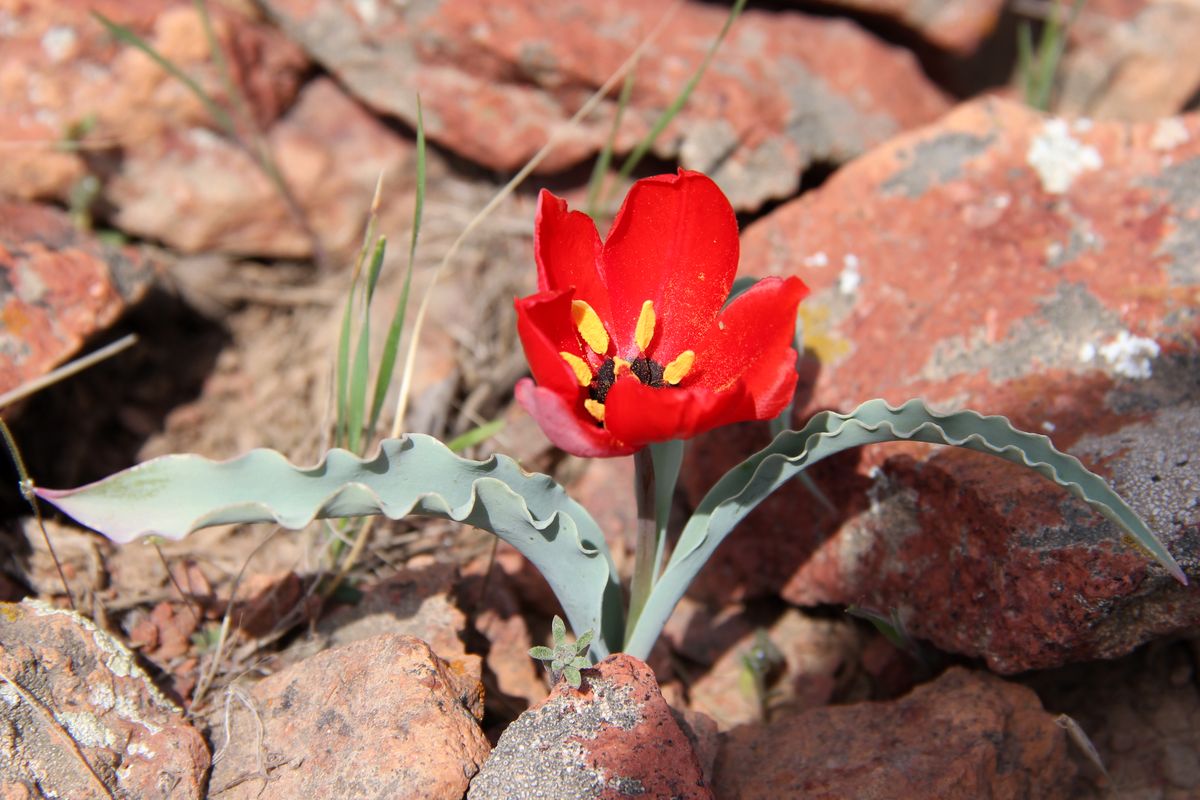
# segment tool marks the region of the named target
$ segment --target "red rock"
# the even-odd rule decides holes
[[[527,797],[552,797],[557,799],[643,797],[712,798],[689,740],[662,697],[651,671],[643,662],[624,654],[611,656],[583,674],[585,682],[578,691],[561,681],[542,704],[522,714],[503,734],[489,759],[471,783],[468,799]]]
[[[745,726],[726,733],[716,767],[714,792],[719,796],[749,800],[786,797],[824,798],[911,797],[1015,799],[1066,798],[1076,769],[1068,757],[1066,736],[1030,689],[957,667],[898,701],[821,708],[781,718],[765,726]]]
[[[805,363],[801,418],[820,408],[847,410],[876,395],[895,403],[920,395],[940,407],[968,407],[1009,416],[1019,428],[1051,434],[1055,443],[1105,475],[1162,538],[1189,574],[1198,575],[1194,533],[1197,525],[1198,364],[1195,242],[1200,233],[1200,200],[1194,190],[1200,157],[1200,115],[1175,119],[1186,135],[1164,142],[1160,124],[1068,125],[1006,102],[982,101],[966,105],[936,125],[897,140],[846,167],[821,187],[752,226],[744,235],[743,270],[751,274],[800,273],[815,291],[803,306],[808,347],[819,360]],[[839,511],[831,516],[798,485],[773,497],[718,556],[721,581],[749,594],[778,590],[793,604],[856,603],[899,612],[912,633],[946,650],[984,657],[993,669],[1009,672],[1119,655],[1152,637],[1186,629],[1200,621],[1200,594],[1177,586],[1163,570],[1119,543],[1113,525],[1035,474],[989,456],[913,445],[873,447],[812,471]],[[736,429],[695,445],[691,499],[750,447],[735,445]]]
[[[249,637],[263,637],[272,632],[303,599],[303,588],[300,578],[290,570],[271,573],[258,573],[247,575],[238,583],[235,597],[234,618],[236,626]]]
[[[164,601],[156,605],[145,621],[153,626],[154,632],[144,631],[140,636],[149,640],[141,649],[144,654],[160,662],[166,662],[186,654],[191,648],[190,637],[197,631],[198,622],[195,616],[184,606],[176,606]],[[131,639],[139,639],[131,633]]]
[[[117,640],[77,614],[28,599],[19,604],[0,604],[0,697],[0,724],[7,733],[7,744],[0,756],[0,789],[5,797],[19,797],[17,786],[38,786],[40,796],[91,798],[162,796],[162,787],[169,786],[172,798],[201,798],[210,758],[202,735],[184,720],[181,710],[165,699],[137,664],[132,653]]]
[[[224,754],[214,765],[209,791],[227,798],[366,797],[438,798],[461,797],[490,749],[477,721],[483,710],[479,681],[462,673],[457,662],[446,662],[436,656],[424,642],[409,636],[381,635],[321,653],[266,678],[248,691],[262,729],[258,739],[256,722],[242,703],[233,703],[228,729],[218,724],[211,733]],[[270,753],[269,780],[259,780],[258,753]]]
[[[665,7],[640,1],[482,4],[465,0],[442,1],[434,14],[414,6],[373,5],[364,13],[336,0],[269,0],[265,5],[283,28],[368,105],[415,125],[416,93],[421,94],[426,132],[437,143],[490,168],[515,171],[554,134],[562,139],[540,168],[545,172],[564,170],[597,152],[608,136],[615,99],[569,133],[564,124],[593,90],[602,84],[660,19]],[[755,208],[768,199],[793,194],[804,169],[813,162],[843,162],[903,129],[927,122],[945,110],[946,100],[922,73],[911,54],[878,41],[847,21],[809,17],[793,12],[748,11],[738,21],[688,105],[660,139],[656,153],[713,175],[738,208]],[[638,65],[638,81],[617,146],[627,152],[680,92],[725,21],[727,9],[701,4],[684,4]]]
[[[965,54],[974,50],[994,29],[1004,5],[1003,0],[944,0],[934,3],[917,0],[830,0],[821,5],[844,8],[851,11],[881,16],[893,20],[913,29],[930,42],[947,50]],[[795,4],[803,6],[808,4],[801,2]]]
[[[68,215],[54,208],[33,204],[0,201],[0,394],[44,374],[76,353],[87,338],[111,325],[126,307],[143,294],[155,274],[155,267],[132,248],[107,245],[74,227]]]
[[[1059,70],[1059,93],[1055,108],[1062,113],[1108,119],[1151,121],[1183,111],[1200,88],[1200,61],[1195,54],[1195,43],[1200,37],[1200,8],[1195,3],[1172,0],[1090,0],[1069,32],[1066,52]]]
[[[90,14],[95,11],[134,31],[195,80],[225,109],[233,106],[210,52],[200,18],[189,0],[59,0],[50,4],[33,0],[0,0],[0,17],[6,20],[5,46],[0,56],[0,138],[6,149],[0,164],[0,196],[67,199],[74,185],[98,165],[90,156],[139,152],[171,128],[214,125],[202,103],[175,78],[168,75],[144,53],[116,42]],[[249,100],[248,107],[260,126],[268,124],[290,104],[307,64],[302,52],[275,29],[230,9],[229,4],[209,4],[215,34],[222,44],[233,80]],[[82,151],[59,147],[66,140],[83,143]]]
[[[273,183],[246,153],[229,140],[197,127],[163,136],[126,157],[121,170],[106,186],[105,197],[116,209],[113,222],[123,230],[161,240],[184,252],[214,251],[282,257],[301,257],[313,254],[313,241],[296,223]],[[270,129],[267,139],[286,182],[326,249],[338,255],[358,249],[377,180],[383,174],[388,191],[384,216],[390,220],[411,199],[396,184],[397,173],[407,164],[413,145],[383,125],[342,92],[330,79],[317,79],[305,87],[294,107]]]

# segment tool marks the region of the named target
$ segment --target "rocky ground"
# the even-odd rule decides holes
[[[343,590],[326,599],[328,530],[283,533],[261,525],[208,529],[179,542],[117,546],[52,514],[45,521],[61,576],[6,464],[0,502],[0,798],[715,797],[1183,798],[1200,796],[1200,212],[1200,6],[1190,0],[1089,0],[1069,31],[1049,115],[1025,106],[1015,77],[1017,26],[1051,5],[983,0],[750,3],[640,174],[690,167],[713,175],[741,214],[743,275],[800,275],[814,290],[801,306],[806,345],[794,421],[877,397],[993,412],[1049,437],[1108,479],[1162,538],[1193,582],[1185,588],[1118,539],[1113,525],[1038,476],[984,455],[921,445],[872,446],[822,463],[811,472],[823,501],[796,485],[756,510],[701,574],[646,663],[616,655],[586,673],[583,690],[550,684],[527,650],[547,641],[556,599],[522,557],[478,531],[427,520],[379,524]],[[629,458],[587,462],[556,452],[511,397],[525,369],[510,300],[534,288],[531,237],[536,190],[546,185],[578,204],[616,109],[616,90],[576,126],[568,119],[670,12],[642,59],[616,147],[631,150],[695,69],[727,17],[727,3],[272,0],[210,0],[215,54],[194,4],[185,0],[0,0],[0,395],[27,385],[60,364],[132,332],[139,343],[103,364],[1,408],[38,485],[72,487],[168,451],[227,457],[264,445],[312,463],[328,443],[332,366],[342,306],[378,176],[385,180],[378,225],[393,244],[378,292],[384,309],[400,295],[414,200],[416,92],[432,150],[414,290],[421,297],[453,239],[513,172],[551,138],[557,144],[533,176],[469,237],[437,281],[418,354],[409,427],[448,438],[497,417],[506,427],[471,453],[504,452],[557,477],[598,518],[622,567],[632,565]],[[683,516],[726,469],[768,442],[766,426],[747,423],[693,441],[674,503]],[[112,39],[94,10],[141,35],[233,115],[233,131],[143,52]],[[896,616],[912,639],[902,648],[844,610],[849,603]],[[772,652],[757,684],[745,665],[766,639]],[[262,146],[280,167],[274,180],[254,156]]]

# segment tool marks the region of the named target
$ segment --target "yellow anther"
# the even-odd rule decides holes
[[[663,375],[663,380],[670,385],[676,385],[688,374],[695,360],[695,352],[690,350],[686,350],[681,353],[665,367]]]
[[[605,405],[593,399],[585,399],[584,405],[589,414],[595,418],[599,422],[603,422],[605,418]]]
[[[591,383],[593,376],[590,368],[586,362],[580,357],[572,353],[563,351],[559,354],[573,370],[581,386],[587,386]]]
[[[622,374],[622,370],[630,370],[630,362],[618,357],[613,359],[614,367],[614,378],[618,377]]]
[[[609,336],[599,316],[586,301],[574,300],[572,304],[572,320],[584,340],[593,351],[601,355],[606,354],[609,344]]]
[[[635,330],[635,340],[639,351],[645,352],[653,339],[656,321],[656,317],[652,300],[646,300],[641,308]]]

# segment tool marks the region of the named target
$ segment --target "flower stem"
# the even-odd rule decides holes
[[[635,477],[634,485],[637,514],[637,533],[629,612],[626,623],[626,631],[633,630],[653,587],[655,572],[658,532],[655,496],[655,475],[653,458],[649,447],[634,453]]]

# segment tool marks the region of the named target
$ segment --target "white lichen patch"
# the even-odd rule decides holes
[[[1090,363],[1100,357],[1110,370],[1123,377],[1134,379],[1145,379],[1151,377],[1153,361],[1160,353],[1160,347],[1157,342],[1149,338],[1136,336],[1127,331],[1121,331],[1115,339],[1100,346],[1090,343],[1084,345],[1080,351],[1080,360],[1085,363]]]
[[[838,285],[839,291],[843,294],[852,294],[860,287],[862,278],[859,269],[860,263],[858,257],[853,254],[847,254],[843,260],[843,271],[839,274]]]
[[[150,748],[143,743],[138,741],[131,741],[127,746],[124,753],[129,757],[139,757],[147,759],[153,759],[156,755],[155,751]]]
[[[90,705],[99,710],[108,711],[113,709],[116,702],[116,698],[112,686],[106,682],[98,682],[91,685],[89,689],[88,698]]]
[[[67,60],[74,54],[78,36],[74,29],[67,26],[55,26],[48,29],[42,36],[40,44],[43,51],[53,63],[57,64]]]
[[[116,698],[114,706],[114,711],[121,719],[140,726],[153,736],[157,734],[163,729],[146,717],[136,699],[121,695]]]
[[[827,266],[829,262],[828,257],[824,251],[819,251],[809,256],[806,256],[802,261],[803,265],[810,268],[823,268]]]
[[[87,712],[59,712],[56,716],[58,720],[66,729],[74,741],[85,747],[101,747],[112,748],[116,743],[116,738],[112,731],[100,722],[94,714]]]
[[[1098,170],[1104,165],[1099,152],[1093,147],[1082,143],[1073,137],[1065,120],[1052,118],[1045,123],[1042,130],[1032,141],[1027,156],[1027,161],[1038,175],[1045,192],[1052,194],[1061,194],[1066,192],[1077,177],[1085,172]]]
[[[117,677],[127,677],[136,679],[146,692],[152,702],[160,708],[173,714],[182,715],[182,710],[163,695],[144,672],[137,664],[133,655],[120,641],[96,626],[93,622],[70,610],[60,609],[45,601],[27,598],[21,602],[39,616],[62,615],[70,617],[77,626],[91,634],[94,643],[108,670]],[[122,700],[128,705],[136,708],[136,704],[122,696],[116,699],[116,708],[120,711]],[[144,720],[125,717],[129,720],[147,724]]]
[[[1150,140],[1151,148],[1162,151],[1171,150],[1178,146],[1187,142],[1190,137],[1187,127],[1179,117],[1168,117],[1162,119],[1156,124]]]

